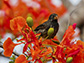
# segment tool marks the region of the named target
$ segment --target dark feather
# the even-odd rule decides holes
[[[44,38],[48,36],[47,34],[49,28],[52,27],[54,28],[54,33],[49,37],[48,37],[49,39],[54,37],[58,31],[59,27],[59,25],[57,21],[58,21],[58,19],[54,19],[54,17],[57,17],[57,14],[51,14],[48,20],[48,21],[45,22],[37,27],[34,31],[37,33],[41,33],[41,36]]]

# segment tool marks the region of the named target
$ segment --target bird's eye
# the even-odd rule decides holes
[[[54,19],[58,19],[58,16],[55,16]]]

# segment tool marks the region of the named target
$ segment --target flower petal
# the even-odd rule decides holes
[[[70,43],[73,37],[72,37],[75,32],[73,26],[71,24],[66,31],[61,42],[61,46],[62,45],[70,46]]]
[[[25,56],[24,55],[20,55],[20,56],[16,58],[15,63],[28,63],[28,62]]]
[[[10,57],[12,54],[14,47],[18,44],[14,44],[10,38],[9,38],[4,42],[3,46],[4,50],[4,55],[8,57]]]
[[[26,26],[26,21],[23,17],[19,16],[11,20],[10,21],[10,26],[13,31],[16,32],[20,31],[23,27],[25,24]]]

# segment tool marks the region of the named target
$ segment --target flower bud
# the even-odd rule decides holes
[[[66,61],[66,63],[71,63],[73,59],[72,57],[68,57]]]
[[[29,27],[32,27],[33,25],[33,21],[32,17],[27,17],[27,23]]]
[[[49,28],[48,31],[48,36],[49,36],[54,33],[54,28]]]

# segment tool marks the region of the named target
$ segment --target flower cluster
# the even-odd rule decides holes
[[[33,28],[34,28],[40,24],[37,24],[37,22],[40,23],[44,20],[46,20],[51,13],[54,12],[58,14],[60,16],[62,16],[66,11],[66,9],[64,5],[63,4],[59,7],[57,7],[50,1],[52,0],[45,0],[47,1],[43,0],[38,0],[40,1],[36,0],[27,0],[29,1],[25,0],[15,0],[18,2],[15,4],[13,4],[12,1],[8,0],[0,0],[1,4],[0,5],[0,31],[1,29],[0,34],[2,37],[5,33],[10,31],[11,32],[12,32],[10,26],[9,27],[10,23],[10,20],[14,18],[14,17],[21,16],[25,18],[27,18],[27,16],[31,16],[34,20],[34,23]],[[14,32],[15,36],[18,34]],[[30,5],[30,3],[32,4],[36,4],[34,5]],[[44,4],[45,2],[45,6]],[[38,7],[35,7],[36,6]]]
[[[13,18],[10,22],[11,29],[14,31],[19,32],[21,33],[23,37],[20,39],[16,41],[18,42],[22,42],[20,43],[16,43],[18,44],[13,43],[11,39],[9,38],[5,41],[3,45],[4,51],[4,55],[8,57],[10,57],[12,54],[14,47],[21,44],[25,44],[23,48],[23,54],[22,54],[18,57],[15,59],[15,63],[27,63],[33,61],[35,62],[33,63],[46,63],[48,61],[52,60],[53,63],[84,63],[84,42],[80,41],[80,40],[73,42],[72,43],[73,35],[75,32],[76,24],[70,25],[66,31],[61,42],[60,43],[56,36],[55,37],[51,39],[48,39],[44,38],[43,40],[42,36],[39,40],[38,38],[40,34],[36,34],[32,28],[33,27],[30,27],[27,25],[28,21],[26,24],[26,20],[22,17],[18,16],[20,17]],[[49,31],[52,31],[47,33],[53,33],[52,29],[49,29]],[[32,21],[28,19],[26,19],[30,22],[29,23],[31,22],[32,24]],[[32,57],[31,58],[31,59],[28,58]]]

